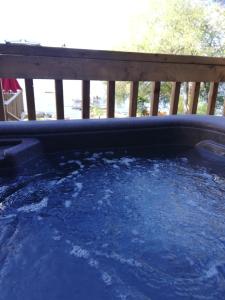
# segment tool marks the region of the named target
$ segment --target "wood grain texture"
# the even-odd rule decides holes
[[[22,120],[15,115],[8,111],[6,113],[6,117],[7,121],[19,121]]]
[[[160,88],[160,82],[164,81],[169,82],[173,82],[171,98],[170,114],[176,114],[178,107],[180,88],[180,82],[195,82],[191,95],[189,106],[189,112],[193,114],[197,112],[197,108],[200,86],[200,82],[211,82],[208,103],[207,114],[214,114],[219,81],[220,82],[225,82],[225,58],[218,58],[195,56],[156,54],[112,51],[90,50],[35,46],[4,44],[0,44],[0,78],[25,78],[25,84],[27,97],[28,113],[29,120],[36,120],[35,103],[33,85],[33,79],[55,79],[56,103],[57,119],[64,119],[63,92],[63,88],[62,79],[82,80],[82,118],[90,118],[90,80],[99,80],[108,81],[107,106],[107,117],[114,117],[115,111],[115,81],[131,81],[131,86],[129,116],[136,116],[138,91],[138,82],[143,81],[149,81],[153,82],[153,90],[151,98],[151,102],[150,115],[157,115],[158,111]],[[3,118],[4,108],[0,103],[0,118]]]
[[[0,121],[5,121],[6,119],[5,113],[4,100],[2,87],[2,83],[0,79]]]
[[[189,113],[192,114],[196,114],[197,110],[199,94],[200,90],[200,82],[195,82],[193,83],[192,83],[190,99],[189,109]]]
[[[21,119],[22,114],[24,111],[23,97],[23,93],[22,90],[20,90],[16,92],[18,93],[11,94],[10,97],[8,93],[8,96],[6,93],[5,97],[3,98],[6,98],[6,95],[7,95],[8,100],[4,100],[5,112],[7,120],[10,113],[10,116],[11,120],[13,115],[14,117],[14,121],[17,117],[17,119]]]
[[[31,56],[38,56],[61,57],[87,59],[115,60],[124,61],[132,61],[155,62],[170,63],[189,64],[193,64],[218,65],[225,66],[225,59],[220,57],[210,57],[200,56],[182,55],[160,54],[151,53],[129,52],[115,51],[95,50],[77,49],[57,47],[30,46],[25,45],[0,44],[0,54],[7,54]]]
[[[33,79],[25,79],[25,85],[26,95],[27,103],[28,119],[31,120],[36,120],[36,112],[35,107],[34,92],[33,83]]]
[[[90,118],[90,81],[88,80],[83,80],[82,83],[82,117],[83,119],[87,119]]]
[[[132,117],[136,117],[137,111],[137,104],[138,96],[139,82],[137,81],[133,81],[132,83],[131,81],[130,88],[130,94],[129,111],[129,116]]]
[[[157,116],[158,114],[159,99],[160,95],[160,82],[153,82],[152,85],[151,101],[150,110],[150,115],[153,116]]]
[[[55,80],[55,88],[56,104],[56,113],[57,119],[64,119],[64,103],[63,88],[63,84],[62,80]]]
[[[176,116],[178,109],[179,99],[180,93],[180,89],[181,83],[179,82],[173,82],[172,85],[171,97],[170,102],[170,115],[174,115],[175,114]]]
[[[115,114],[115,81],[108,81],[107,84],[107,117],[110,118],[114,118]]]
[[[220,85],[216,82],[211,82],[210,84],[210,88],[209,92],[208,99],[207,114],[212,115],[214,114],[215,110],[216,101],[218,90],[218,85]]]
[[[11,78],[26,78],[49,79],[66,79],[89,80],[123,81],[168,81],[181,82],[185,81],[197,82],[204,81],[209,82],[213,81],[216,82],[225,81],[225,70],[224,66],[216,65],[193,64],[162,62],[152,62],[121,60],[94,59],[84,58],[53,57],[35,56],[0,55],[0,77]]]

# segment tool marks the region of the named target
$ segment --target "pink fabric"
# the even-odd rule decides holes
[[[16,79],[4,78],[0,80],[2,81],[2,87],[5,92],[10,92],[8,91],[17,92],[17,90],[22,90],[22,89],[19,84],[17,80]]]

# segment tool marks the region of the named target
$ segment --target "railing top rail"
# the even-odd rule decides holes
[[[177,55],[163,54],[147,53],[127,52],[117,51],[95,50],[79,49],[50,47],[40,46],[21,45],[9,44],[0,44],[0,55],[12,55],[27,56],[50,57],[69,58],[88,59],[92,59],[112,61],[146,62],[163,63],[186,64],[209,65],[225,66],[225,58],[219,57],[196,56],[188,55]]]
[[[179,82],[188,81],[199,82],[203,81],[214,82],[225,82],[225,58],[219,58],[156,54],[138,53],[95,50],[87,50],[36,46],[0,44],[0,78],[21,78],[44,79],[52,79],[93,80],[116,81],[170,81]]]

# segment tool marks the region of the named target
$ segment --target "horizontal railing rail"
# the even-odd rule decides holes
[[[210,82],[210,87],[208,101],[207,114],[214,114],[219,83],[225,81],[225,59],[208,57],[137,53],[112,51],[87,50],[34,46],[0,44],[0,78],[23,78],[25,81],[25,86],[27,101],[28,120],[36,120],[35,98],[34,94],[33,79],[55,79],[56,111],[57,119],[64,119],[64,103],[63,80],[70,79],[82,81],[82,118],[90,118],[90,80],[96,80],[107,81],[107,117],[111,118],[115,116],[115,81],[130,81],[130,99],[129,116],[136,116],[137,112],[137,104],[139,89],[139,83],[143,81],[148,81],[152,82],[152,90],[150,108],[150,116],[158,115],[161,84],[162,81],[171,82],[172,86],[170,105],[170,114],[177,114],[178,108],[181,85],[182,82],[192,82],[192,86],[189,105],[189,113],[194,114],[197,112],[197,108],[201,82]],[[5,120],[4,106],[1,103],[3,100],[0,94],[0,120]]]

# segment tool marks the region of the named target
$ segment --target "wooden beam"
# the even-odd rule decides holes
[[[157,82],[153,82],[152,85],[151,101],[150,110],[150,115],[153,116],[157,116],[158,114],[159,99],[160,95],[160,83],[158,80]]]
[[[192,114],[196,114],[197,112],[198,101],[200,89],[200,82],[194,82],[192,83],[191,92],[189,108],[189,113]]]
[[[25,85],[26,95],[27,103],[28,119],[31,120],[36,120],[36,112],[35,107],[34,92],[33,83],[33,79],[25,79]]]
[[[107,118],[114,118],[115,112],[115,81],[108,81],[107,84]]]
[[[89,80],[120,81],[148,81],[197,82],[205,81],[208,82],[213,82],[225,81],[225,70],[224,66],[216,65],[192,64],[163,62],[151,62],[123,60],[92,59],[60,57],[30,56],[7,55],[0,55],[0,77],[13,78],[26,78],[49,79],[66,79]]]
[[[130,88],[130,94],[129,111],[129,116],[132,117],[136,117],[137,111],[138,92],[139,86],[139,82],[137,81],[133,81],[132,83],[131,81]]]
[[[1,78],[0,80],[0,121],[5,121],[6,119],[5,111],[4,102],[3,92]]]
[[[15,115],[12,113],[8,111],[7,112],[7,119],[10,120],[16,121],[20,121],[20,118],[19,118]]]
[[[149,53],[112,51],[98,50],[77,49],[57,47],[32,46],[22,45],[4,44],[0,44],[0,54],[8,55],[33,56],[40,56],[55,57],[56,59],[61,57],[74,58],[83,59],[81,60],[90,59],[96,59],[107,60],[141,62],[172,63],[185,64],[200,65],[198,64],[207,65],[216,65],[225,66],[225,59],[220,57],[207,57],[203,56],[183,55],[159,54]]]
[[[87,119],[90,118],[90,81],[88,80],[83,80],[82,83],[82,117],[83,119]]]
[[[56,103],[56,111],[57,119],[64,119],[64,103],[63,88],[63,84],[62,80],[55,80],[55,87]]]
[[[172,85],[171,97],[170,102],[170,115],[175,115],[177,114],[179,101],[180,91],[181,82],[173,82]]]
[[[210,84],[210,88],[209,92],[208,99],[207,114],[212,115],[214,114],[215,110],[216,101],[218,90],[218,86],[220,85],[216,82],[211,82]]]

